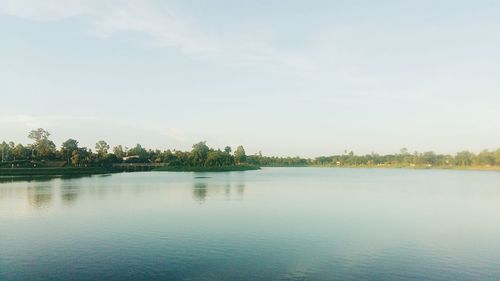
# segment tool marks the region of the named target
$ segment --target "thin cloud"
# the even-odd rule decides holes
[[[63,126],[69,122],[82,121],[95,121],[100,120],[96,117],[92,116],[78,116],[56,115],[39,115],[19,114],[14,115],[6,115],[0,116],[0,124],[7,124],[19,126],[27,128],[51,128]]]
[[[204,24],[193,19],[172,7],[166,7],[155,2],[146,0],[141,1],[131,0],[118,1],[114,0],[88,1],[78,0],[49,0],[45,1],[29,0],[0,0],[0,14],[18,17],[30,20],[49,21],[57,21],[70,18],[84,18],[87,22],[92,33],[98,36],[109,37],[121,33],[137,33],[145,35],[151,42],[152,47],[163,48],[167,47],[176,49],[186,56],[196,59],[215,61],[239,65],[255,64],[262,65],[271,65],[298,68],[310,68],[309,62],[303,56],[276,49],[266,38],[270,37],[257,32],[248,32],[228,33],[206,28]]]
[[[80,16],[91,12],[90,5],[93,1],[85,1],[75,0],[71,1],[57,0],[48,0],[44,1],[30,0],[2,0],[0,3],[0,14],[18,17],[31,20],[53,21],[71,17]]]

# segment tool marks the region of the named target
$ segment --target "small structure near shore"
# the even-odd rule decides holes
[[[131,159],[139,159],[139,156],[137,155],[133,155],[131,156],[126,156],[122,158],[123,161],[127,161]]]

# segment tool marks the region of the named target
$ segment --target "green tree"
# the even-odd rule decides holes
[[[128,151],[128,156],[138,156],[139,160],[137,161],[141,162],[149,160],[148,159],[148,151],[139,144],[135,144],[137,145],[129,150]]]
[[[73,166],[83,166],[81,165],[87,166],[92,164],[92,151],[87,149],[86,147],[81,147],[72,152],[71,162]]]
[[[496,160],[495,153],[492,151],[484,150],[480,152],[477,157],[478,159],[478,163],[481,165],[495,165]]]
[[[13,149],[12,151],[13,155],[13,158],[16,160],[27,159],[29,156],[29,149],[21,144],[17,144]]]
[[[34,141],[32,148],[32,149],[37,151],[37,156],[42,159],[46,159],[50,157],[55,153],[56,147],[54,143],[50,140],[48,139],[50,135],[50,133],[42,128],[39,128],[30,132],[29,131],[28,137]]]
[[[230,154],[232,150],[231,147],[227,146],[226,146],[224,150],[224,165],[229,166],[234,165],[235,161],[234,156]]]
[[[455,157],[455,161],[457,165],[463,166],[467,166],[472,165],[474,158],[474,154],[470,152],[467,151],[463,151],[458,153],[457,154]]]
[[[100,157],[104,157],[107,154],[110,147],[104,140],[100,140],[100,141],[96,143],[95,147],[96,151]]]
[[[239,164],[241,163],[245,163],[247,158],[244,148],[240,144],[240,147],[239,145],[234,153],[235,162]]]
[[[194,144],[192,147],[191,156],[191,157],[193,161],[193,164],[199,166],[204,166],[207,159],[208,154],[209,150],[209,147],[207,146],[205,141]]]
[[[119,145],[113,148],[113,154],[117,156],[119,158],[123,158],[125,155],[125,153],[123,149],[122,145]]]
[[[63,149],[71,151],[79,149],[78,148],[78,141],[74,139],[69,139],[62,143],[62,147]]]
[[[73,150],[74,151],[78,150],[78,141],[70,138],[71,139],[69,139],[62,143],[61,152],[62,157],[65,157],[68,165],[71,163],[71,158],[73,154]]]
[[[425,151],[423,155],[422,156],[423,162],[428,165],[435,165],[437,161],[437,156],[434,152],[430,151],[426,152]]]
[[[9,146],[4,140],[0,145],[1,161],[4,162],[8,161],[9,150]]]
[[[223,152],[219,150],[215,150],[211,149],[212,150],[209,150],[205,164],[207,166],[213,167],[214,166],[222,166],[224,163],[224,154]]]

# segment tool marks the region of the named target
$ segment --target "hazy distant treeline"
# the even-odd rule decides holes
[[[500,149],[492,150],[484,150],[477,154],[467,151],[459,152],[453,155],[445,154],[437,154],[431,151],[421,153],[417,152],[411,153],[406,149],[401,149],[400,153],[383,155],[376,154],[356,155],[352,152],[337,155],[317,157],[313,159],[296,157],[274,157],[264,156],[260,153],[255,155],[246,155],[244,148],[240,146],[233,152],[231,147],[227,146],[222,150],[208,147],[205,142],[200,142],[193,145],[191,151],[147,149],[138,144],[134,147],[129,148],[119,145],[111,149],[105,141],[98,141],[95,146],[95,150],[79,146],[78,140],[72,139],[65,140],[59,148],[49,139],[50,133],[42,128],[29,132],[28,136],[33,142],[26,145],[3,141],[0,145],[1,160],[0,165],[4,167],[30,167],[49,164],[63,166],[109,166],[115,163],[162,163],[169,166],[201,166],[212,167],[245,164],[260,166],[397,166],[406,167],[419,166],[461,167],[474,166],[500,166]]]
[[[400,153],[381,155],[375,153],[364,155],[355,155],[353,152],[345,153],[341,155],[323,156],[312,159],[308,159],[297,157],[269,157],[258,155],[247,156],[247,161],[252,164],[264,166],[387,166],[410,167],[432,166],[447,167],[454,166],[458,167],[475,166],[500,166],[500,149],[492,150],[484,150],[477,154],[467,151],[462,151],[453,155],[447,154],[440,154],[430,151],[421,153],[419,152],[409,153],[407,149],[401,149]]]

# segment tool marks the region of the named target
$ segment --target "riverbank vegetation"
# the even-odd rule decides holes
[[[265,156],[260,153],[252,155],[247,155],[243,146],[238,146],[234,152],[231,147],[227,146],[222,150],[208,147],[205,142],[199,142],[193,145],[191,151],[147,149],[139,144],[131,148],[119,145],[111,149],[107,142],[101,140],[96,143],[94,150],[80,146],[77,140],[71,138],[63,142],[59,148],[50,138],[50,132],[40,128],[29,132],[28,137],[33,141],[26,145],[3,141],[0,145],[0,175],[78,174],[146,170],[169,171],[237,171],[258,169],[258,167],[304,167],[309,166],[332,167],[380,167],[403,168],[436,168],[500,170],[500,149],[492,150],[484,150],[479,153],[464,151],[452,155],[448,154],[438,154],[432,151],[411,153],[406,149],[401,149],[400,153],[381,155],[374,153],[363,155],[357,155],[346,151],[342,154],[312,158],[290,157],[275,157]]]
[[[369,168],[373,167],[404,168],[431,168],[464,169],[500,170],[500,149],[492,150],[484,150],[477,154],[467,151],[462,151],[453,155],[449,154],[438,154],[432,151],[424,152],[416,152],[410,153],[407,148],[402,148],[399,153],[382,155],[374,153],[363,155],[355,155],[353,151],[337,155],[327,156],[322,156],[311,159],[296,157],[272,157],[262,156],[261,154],[248,156],[247,162],[253,165],[274,167],[279,166],[284,167],[295,166],[293,167],[308,166],[331,167],[360,167]]]
[[[33,142],[26,145],[3,141],[0,145],[1,160],[0,165],[0,175],[18,175],[27,174],[31,175],[46,174],[91,173],[97,173],[127,171],[147,171],[151,170],[166,171],[232,171],[255,170],[259,167],[247,164],[245,149],[239,145],[234,152],[228,145],[222,150],[208,147],[205,142],[199,142],[193,145],[191,151],[169,150],[164,151],[147,149],[138,144],[130,148],[119,145],[112,149],[105,141],[101,140],[96,143],[95,150],[80,146],[77,140],[71,138],[63,142],[59,148],[55,144],[50,138],[50,132],[40,128],[29,132],[28,136]]]
[[[231,166],[166,166],[155,168],[151,171],[160,171],[181,172],[219,172],[238,171],[259,170],[260,168],[259,166],[245,165],[235,165]]]

